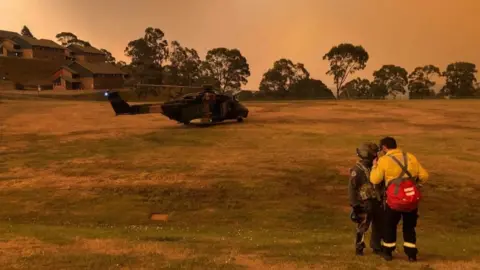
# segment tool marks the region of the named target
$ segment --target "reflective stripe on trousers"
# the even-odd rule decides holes
[[[412,248],[416,248],[416,244],[407,242],[404,242],[404,247]]]
[[[416,244],[407,242],[404,242],[404,247],[412,248],[416,248]],[[383,239],[382,241],[382,245],[386,247],[395,247],[396,245],[396,243],[387,243],[383,242]]]
[[[383,246],[391,248],[391,247],[395,247],[396,246],[396,242],[390,243],[385,243],[382,239],[381,243]]]

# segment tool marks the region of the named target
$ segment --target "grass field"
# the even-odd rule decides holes
[[[480,183],[478,179],[480,172],[480,101],[433,100],[429,101],[383,101],[253,102],[245,104],[250,108],[249,118],[243,123],[225,124],[207,128],[184,127],[158,115],[148,115],[115,117],[108,103],[46,100],[3,100],[0,104],[1,135],[0,200],[0,269],[351,269],[480,269]],[[348,169],[356,160],[355,147],[364,140],[378,141],[385,134],[396,137],[401,147],[414,153],[431,174],[430,182],[424,186],[425,198],[420,210],[418,229],[419,262],[407,263],[403,251],[400,225],[394,262],[387,263],[367,249],[364,258],[354,257],[354,224],[350,221],[347,194]],[[167,222],[148,220],[151,212],[169,214]]]

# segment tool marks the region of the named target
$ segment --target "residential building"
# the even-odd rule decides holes
[[[18,50],[18,44],[14,49],[14,45],[10,42],[7,42],[9,39],[15,36],[19,36],[19,34],[14,32],[8,31],[0,30],[0,56],[9,56],[18,57],[18,55],[22,52]]]
[[[21,35],[15,32],[8,31],[2,30],[0,30],[0,42],[4,40],[4,39],[8,39],[14,36],[18,36]]]
[[[10,36],[2,40],[2,55],[5,56],[17,57],[26,58],[32,58],[50,60],[65,60],[65,48],[51,40],[43,39],[38,39],[25,36],[17,35],[10,35]]]
[[[0,41],[0,55],[4,56],[13,57],[22,57],[23,55],[23,51],[21,47],[15,42],[10,39],[2,39],[4,40]]]
[[[124,77],[126,74],[118,67],[112,64],[97,62],[99,63],[94,63],[82,61],[77,61],[62,67],[54,74],[53,79],[54,89],[70,90],[85,89],[118,89],[124,87]]]
[[[95,63],[100,62],[104,62],[106,61],[106,57],[104,53],[95,47],[89,46],[71,45],[67,46],[67,56],[71,59],[77,61],[91,62]]]

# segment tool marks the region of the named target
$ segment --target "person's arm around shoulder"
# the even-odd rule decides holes
[[[371,183],[376,185],[381,183],[384,179],[385,167],[385,158],[383,157],[381,157],[374,161],[374,163],[371,170],[369,179]]]
[[[426,170],[421,164],[416,157],[412,154],[410,154],[411,157],[414,162],[415,166],[417,166],[418,176],[418,180],[420,184],[423,184],[428,181],[429,177],[429,173]]]

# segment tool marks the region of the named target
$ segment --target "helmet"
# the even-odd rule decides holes
[[[362,159],[372,160],[376,158],[379,150],[379,148],[376,143],[367,142],[362,144],[357,148],[356,149],[357,155]]]

